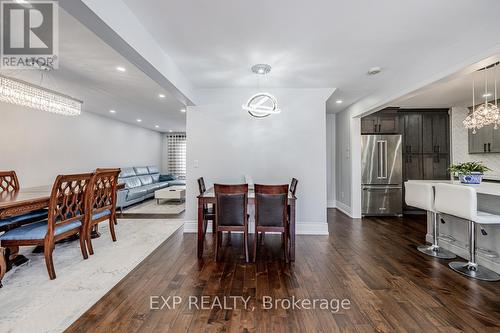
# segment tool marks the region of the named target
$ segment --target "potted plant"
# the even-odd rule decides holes
[[[466,163],[452,164],[449,169],[450,173],[454,174],[458,174],[459,179],[461,183],[468,184],[480,184],[482,180],[484,173],[491,170],[481,162],[464,162]]]

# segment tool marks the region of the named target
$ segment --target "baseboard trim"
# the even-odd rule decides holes
[[[334,200],[332,201],[328,201],[327,204],[327,208],[336,208],[336,201]]]
[[[336,206],[335,208],[352,218],[352,211],[351,207],[350,207],[343,203],[339,201],[336,201]]]
[[[296,235],[329,235],[328,228],[328,224],[325,222],[308,222],[302,221],[296,223]],[[185,220],[183,228],[184,233],[197,233],[197,227],[198,225],[196,220]],[[250,220],[249,226],[249,230],[251,233],[254,228],[254,222]],[[207,227],[207,233],[210,233],[212,229],[212,224],[210,221]]]
[[[454,260],[457,261],[467,261],[467,259],[463,260],[461,258],[469,258],[469,251],[464,245],[457,242],[450,242],[444,239],[439,238],[439,246],[452,252],[461,257]],[[487,257],[478,252],[476,256],[477,263],[483,266],[500,274],[500,263],[498,258],[495,260]],[[432,235],[427,233],[426,236],[426,241],[431,244],[433,239]]]

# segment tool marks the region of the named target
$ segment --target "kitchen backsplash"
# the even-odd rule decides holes
[[[462,123],[468,112],[468,109],[464,107],[453,107],[451,110],[450,120],[451,118],[451,134],[452,154],[451,158],[453,163],[458,163],[472,161],[480,161],[493,170],[487,173],[485,178],[500,180],[500,153],[484,154],[468,154],[468,132],[464,127]]]

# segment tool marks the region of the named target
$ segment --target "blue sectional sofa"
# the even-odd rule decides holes
[[[119,184],[124,183],[126,188],[117,192],[117,207],[123,210],[123,208],[142,201],[146,199],[154,197],[154,192],[159,189],[165,188],[171,186],[186,185],[186,180],[170,179],[173,177],[167,177],[161,176],[157,167],[155,166],[149,166],[145,167],[138,167],[122,168],[118,180]],[[165,178],[170,180],[161,181]]]

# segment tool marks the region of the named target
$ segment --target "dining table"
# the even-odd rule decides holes
[[[203,257],[204,244],[203,219],[203,207],[207,204],[216,204],[216,199],[213,186],[197,197],[198,199],[198,208],[197,231],[197,249],[198,259]],[[290,192],[288,194],[289,218],[290,246],[290,260],[295,262],[295,241],[296,207],[296,196]],[[249,188],[248,193],[248,205],[255,205],[255,193],[253,188]]]

